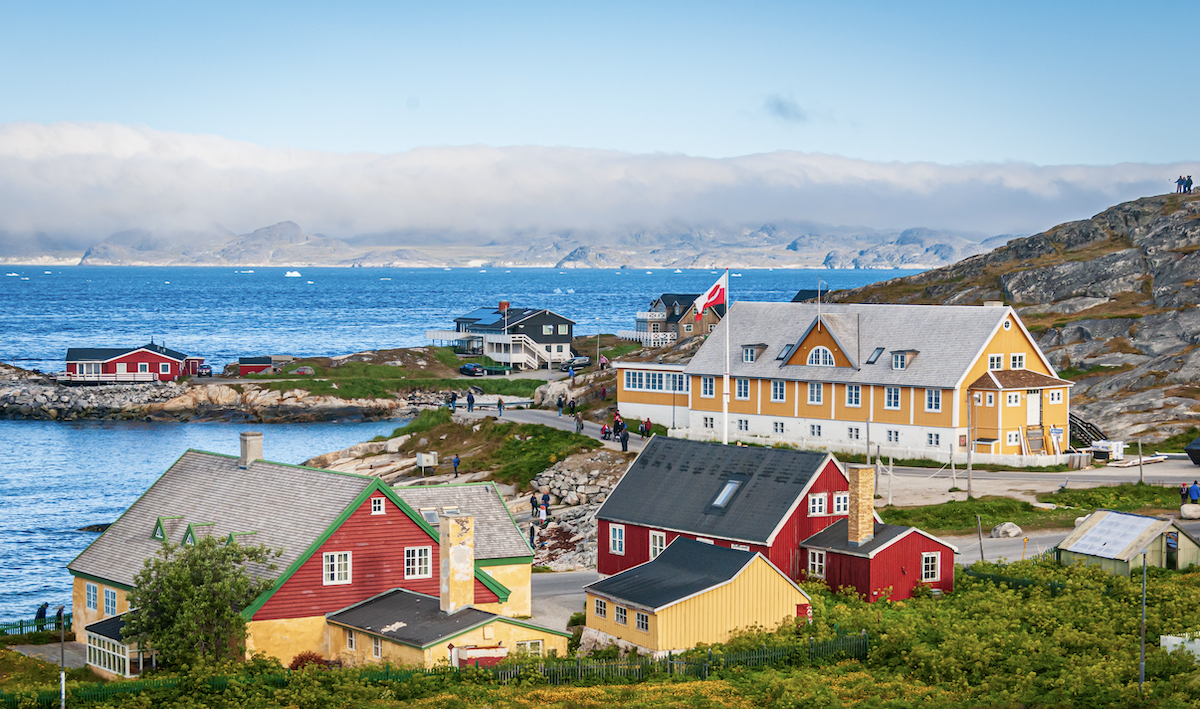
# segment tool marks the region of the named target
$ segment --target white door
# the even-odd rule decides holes
[[[127,363],[116,363],[116,374],[127,374]]]
[[[1029,390],[1026,395],[1027,403],[1026,407],[1027,413],[1027,425],[1032,426],[1040,425],[1041,421],[1040,415],[1041,401],[1041,390]]]

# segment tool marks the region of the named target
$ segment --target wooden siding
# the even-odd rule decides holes
[[[317,616],[341,609],[393,588],[403,588],[435,596],[439,593],[439,544],[390,501],[385,499],[385,515],[371,515],[371,499],[367,499],[275,593],[254,616],[253,621]],[[351,551],[351,584],[323,586],[323,553]],[[405,552],[406,547],[431,547],[431,575],[428,579],[404,579]],[[475,599],[477,603],[497,603],[498,597],[476,578],[475,583]]]
[[[819,330],[814,327],[803,341],[799,343],[788,358],[787,365],[807,365],[809,353],[817,346],[826,346],[833,355],[836,366],[841,367],[853,367],[847,354],[841,351],[826,325],[822,325]]]
[[[882,551],[871,562],[870,593],[868,600],[873,601],[883,599],[887,588],[891,588],[890,600],[903,600],[911,597],[913,588],[922,584],[922,552],[939,552],[939,581],[923,584],[947,593],[953,592],[954,550],[919,533],[911,532]]]
[[[101,374],[114,374],[118,372],[117,364],[125,364],[127,373],[138,373],[138,363],[146,363],[150,374],[160,381],[174,381],[179,378],[183,364],[173,359],[148,350],[137,350],[105,362],[101,363]],[[66,371],[73,374],[78,373],[77,362],[67,362]],[[164,363],[169,365],[169,373],[161,373],[159,365]]]

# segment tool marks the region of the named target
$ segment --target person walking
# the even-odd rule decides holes
[[[548,509],[551,503],[551,499],[549,493],[543,493],[541,500],[542,505]]]
[[[1188,486],[1186,482],[1181,482],[1180,494],[1181,498],[1181,506],[1188,503]]]
[[[1176,193],[1182,193],[1184,185],[1186,181],[1182,175],[1180,175],[1176,182],[1177,188]]]
[[[565,402],[564,398],[561,394],[557,400],[558,417],[562,417]]]
[[[498,416],[502,418],[504,407],[504,403],[502,398],[497,399]]]
[[[652,424],[648,416],[647,418],[642,425],[644,432],[643,436],[647,436],[651,435],[652,429]]]
[[[452,460],[454,471],[454,475],[456,479],[459,474],[458,470],[460,462],[460,458],[457,452]]]
[[[576,384],[575,383],[575,370],[573,366],[572,366],[570,367],[569,368],[569,376],[571,380],[572,385]]]
[[[469,413],[473,411],[475,400],[474,393],[469,391],[466,398],[467,404],[467,409]]]
[[[1186,178],[1184,186],[1184,193],[1191,193],[1193,185],[1193,179],[1189,174]]]
[[[536,525],[532,521],[529,528],[529,543],[531,548],[536,549]]]
[[[601,389],[601,397],[599,397],[603,400],[607,398],[607,391],[606,386],[602,386]]]
[[[35,619],[37,630],[40,632],[44,630],[45,624],[46,614],[48,607],[48,603],[45,602],[39,606],[35,614]]]
[[[581,412],[575,414],[575,434],[582,434],[584,427],[583,417]]]
[[[569,403],[569,409],[571,415],[575,415],[576,411],[576,401],[573,397]]]
[[[1194,505],[1200,503],[1200,480],[1195,480],[1188,490],[1189,503]]]
[[[536,516],[538,505],[538,501],[536,491],[531,495],[530,501],[531,507],[531,516]]]
[[[451,392],[449,402],[452,413],[456,413],[456,404],[458,396],[457,392]]]
[[[620,440],[623,452],[628,452],[628,447],[629,434],[626,429],[622,429],[620,436]]]

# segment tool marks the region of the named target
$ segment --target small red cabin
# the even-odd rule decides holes
[[[250,374],[260,373],[271,369],[273,365],[273,358],[269,356],[263,357],[241,357],[238,361],[238,372],[239,376],[244,376]]]
[[[175,381],[185,374],[195,374],[199,366],[204,360],[200,357],[191,357],[152,342],[144,346],[133,348],[72,348],[67,351],[65,373],[59,375],[59,379],[68,382],[130,382]]]

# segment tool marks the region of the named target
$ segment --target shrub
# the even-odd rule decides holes
[[[299,670],[312,665],[320,666],[324,666],[325,660],[320,654],[310,650],[305,650],[295,656],[289,665],[289,669],[293,670]]]

